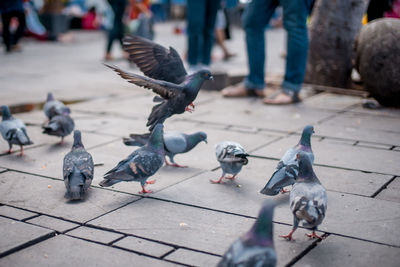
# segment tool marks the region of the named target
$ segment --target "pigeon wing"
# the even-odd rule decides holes
[[[153,79],[162,80],[176,84],[179,84],[183,82],[187,74],[183,64],[182,60],[176,50],[171,47],[168,49],[147,39],[136,36],[126,36],[123,40],[123,47],[125,51],[129,53],[130,60],[134,62],[145,75]]]

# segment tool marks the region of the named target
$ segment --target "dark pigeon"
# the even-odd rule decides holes
[[[192,149],[199,143],[203,141],[207,143],[207,134],[203,132],[198,132],[191,134],[186,134],[179,132],[165,132],[163,136],[165,153],[169,157],[171,164],[165,159],[166,165],[177,167],[186,167],[175,163],[174,159],[174,155],[188,152]],[[146,144],[149,138],[150,134],[131,134],[129,138],[124,138],[123,141],[125,145],[132,146],[142,146]]]
[[[279,162],[274,173],[272,175],[270,179],[263,189],[259,192],[266,195],[276,195],[280,192],[284,193],[289,191],[284,190],[284,187],[294,184],[298,174],[298,164],[296,158],[297,153],[301,151],[305,152],[309,156],[312,163],[314,162],[314,156],[311,147],[311,136],[314,132],[313,126],[309,125],[303,129],[301,138],[298,144],[286,151],[286,152]]]
[[[165,120],[175,114],[181,114],[186,111],[193,111],[189,107],[194,107],[193,103],[202,85],[205,80],[212,80],[213,78],[209,70],[204,69],[188,75],[184,68],[183,63],[178,53],[171,47],[169,50],[149,40],[136,36],[129,36],[123,39],[124,48],[129,54],[131,60],[137,64],[140,69],[147,77],[131,73],[126,72],[114,66],[104,64],[116,72],[123,78],[129,82],[151,90],[161,97],[154,97],[154,102],[160,102],[152,108],[151,113],[148,118],[147,125],[151,132],[157,123],[164,123]]]
[[[45,115],[46,115],[49,120],[56,115],[69,114],[71,113],[70,109],[67,107],[61,102],[55,99],[52,93],[49,92],[47,96],[47,98],[46,102],[43,107]]]
[[[160,169],[163,164],[165,154],[163,140],[163,124],[157,124],[150,136],[148,141],[145,146],[141,147],[132,153],[125,159],[119,162],[118,165],[104,175],[104,180],[98,184],[104,187],[108,187],[123,181],[136,181],[141,183],[142,189],[141,193],[150,193],[153,191],[145,189],[146,184],[152,184],[156,181],[147,181],[148,178],[156,173]]]
[[[217,180],[210,180],[211,183],[222,183],[223,178],[234,180],[236,176],[241,170],[243,165],[246,165],[248,162],[247,156],[249,156],[241,145],[235,142],[225,141],[216,145],[216,155],[222,169],[222,173],[221,177]],[[225,177],[226,174],[231,174],[231,177]]]
[[[234,242],[217,265],[219,267],[232,267],[236,266],[247,267],[259,266],[266,267],[272,267],[276,266],[277,258],[273,241],[273,224],[272,222],[275,203],[271,200],[265,200],[262,208],[256,221],[250,230],[239,239]]]
[[[43,130],[43,133],[50,135],[61,137],[61,144],[63,143],[64,137],[70,134],[71,134],[74,129],[75,124],[71,117],[67,114],[62,114],[64,115],[57,115],[51,118],[49,122],[42,126]]]
[[[18,145],[21,147],[20,155],[23,155],[23,145],[29,145],[33,144],[29,137],[27,133],[25,124],[19,119],[13,117],[8,106],[1,106],[2,114],[2,121],[0,124],[0,131],[4,139],[8,142],[9,149],[6,153],[11,153],[13,144]]]
[[[81,132],[77,130],[74,133],[74,142],[71,151],[64,157],[63,172],[63,176],[65,184],[67,191],[65,195],[65,198],[73,200],[78,200],[83,199],[92,182],[94,173],[94,165],[92,157],[85,149],[82,143],[81,138]]]
[[[312,234],[307,235],[312,239],[315,238],[323,239],[316,234],[317,226],[321,224],[325,216],[327,208],[327,196],[325,188],[323,187],[313,170],[309,155],[303,152],[299,152],[296,157],[299,165],[299,170],[298,177],[290,193],[290,207],[293,214],[294,221],[293,222],[293,227],[290,233],[281,237],[286,238],[288,240],[293,240],[292,235],[301,222],[302,226],[313,231]]]

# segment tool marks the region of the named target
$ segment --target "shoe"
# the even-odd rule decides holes
[[[114,59],[110,53],[106,53],[105,58],[104,56],[104,61],[110,61],[114,60]]]
[[[275,94],[267,97],[263,99],[263,103],[265,104],[274,105],[285,105],[297,103],[301,101],[301,100],[298,95],[298,93],[295,93],[291,91],[290,92],[286,91],[280,91]]]
[[[227,61],[231,59],[232,57],[236,57],[236,54],[232,54],[231,53],[224,55],[223,60],[223,61]]]
[[[244,83],[239,83],[239,84],[232,86],[230,86],[222,90],[221,92],[224,97],[247,97],[252,96],[261,97],[265,97],[264,92],[265,91],[261,90],[247,89],[244,85]]]

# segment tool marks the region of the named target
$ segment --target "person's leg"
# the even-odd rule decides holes
[[[11,50],[10,36],[10,31],[9,26],[10,28],[10,22],[12,17],[10,13],[3,13],[1,14],[3,29],[3,41],[7,52],[8,52]]]
[[[194,66],[198,63],[200,56],[200,49],[203,44],[203,40],[202,35],[204,27],[205,18],[206,10],[205,6],[206,2],[205,0],[187,0],[187,14],[188,48],[188,61],[189,65]]]
[[[207,0],[206,3],[205,24],[203,30],[203,40],[204,40],[202,48],[201,59],[201,63],[205,65],[209,65],[211,61],[211,52],[214,42],[215,23],[218,9],[219,9],[220,4],[220,0]]]
[[[25,17],[25,13],[22,11],[16,11],[15,13],[15,17],[19,20],[18,21],[19,24],[14,36],[12,45],[17,45],[19,40],[23,36],[25,32],[26,22]]]

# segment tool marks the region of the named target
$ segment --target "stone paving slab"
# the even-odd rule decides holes
[[[373,266],[399,266],[400,256],[400,248],[392,247],[354,239],[331,235],[327,239],[320,243],[301,259],[295,266],[321,266],[322,263],[325,267],[334,266],[352,266],[356,267]]]
[[[44,215],[42,215],[31,219],[26,221],[26,222],[43,227],[50,229],[55,230],[58,232],[62,233],[71,229],[79,226],[79,224],[78,224],[63,220]]]
[[[167,256],[166,259],[182,263],[193,266],[215,266],[219,263],[220,257],[214,256],[209,254],[203,253],[198,252],[185,249],[178,249],[172,253]]]
[[[13,267],[32,266],[63,266],[67,265],[74,266],[82,266],[83,264],[87,266],[130,266],[134,263],[135,266],[175,266],[167,262],[142,256],[115,248],[105,246],[63,235],[57,236],[8,256],[4,258],[0,259],[0,265]]]
[[[0,166],[0,173],[6,172],[7,170],[8,169],[2,168]]]
[[[138,197],[130,195],[92,187],[89,191],[85,201],[70,202],[64,198],[65,190],[65,186],[63,181],[50,179],[17,172],[7,172],[0,175],[0,179],[2,182],[0,189],[0,202],[38,212],[79,222],[84,222],[138,199]]]
[[[107,231],[103,231],[95,228],[81,226],[67,233],[67,235],[81,238],[98,242],[106,244],[110,244],[111,243],[117,239],[118,239],[124,236],[123,235]]]
[[[26,243],[47,235],[53,232],[51,230],[32,225],[6,218],[0,216],[0,255],[21,246]],[[8,265],[2,265],[0,258],[0,266],[6,266]]]
[[[357,145],[358,146],[373,148],[389,150],[391,149],[392,145],[375,144],[374,143],[366,142],[360,141],[362,142],[358,142]]]
[[[315,159],[314,164],[320,164],[337,167],[388,174],[393,175],[400,173],[400,165],[396,163],[400,162],[400,153],[393,151],[361,147],[327,143],[323,142],[313,142],[313,138],[311,141]],[[291,136],[280,140],[253,152],[254,155],[270,157],[281,158],[287,149],[293,146],[298,142],[299,138],[298,136]]]
[[[141,253],[154,256],[156,257],[160,257],[173,250],[174,248],[170,246],[155,242],[149,241],[145,239],[135,237],[131,236],[128,236],[114,243],[113,246],[124,248]],[[177,261],[180,262],[182,261]]]
[[[314,108],[330,110],[340,110],[347,109],[357,104],[361,103],[363,99],[360,97],[354,96],[350,96],[328,93],[320,93],[315,95],[314,95],[303,100],[302,103],[305,107],[309,107]]]
[[[15,208],[8,206],[2,205],[4,206],[0,206],[0,215],[18,220],[23,220],[34,216],[38,214],[31,212]]]
[[[380,106],[382,107],[378,109],[368,109],[363,107],[362,104],[358,104],[353,108],[352,107],[351,112],[357,113],[361,113],[373,115],[377,115],[387,117],[385,116],[392,117],[396,117],[400,116],[400,109],[396,108],[392,108]]]
[[[389,201],[400,202],[400,194],[399,196],[400,188],[400,178],[398,177],[397,177],[384,189],[375,197],[378,199],[387,200]]]

